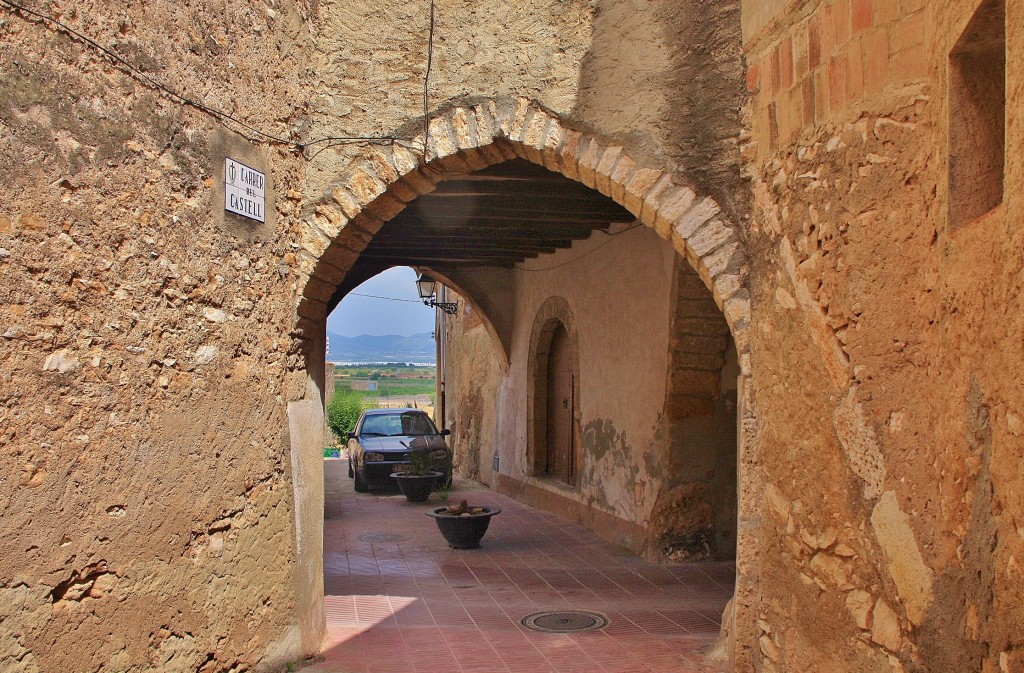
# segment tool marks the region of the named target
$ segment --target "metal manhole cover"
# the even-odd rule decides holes
[[[378,532],[366,533],[358,536],[358,540],[369,543],[395,543],[410,540],[412,536],[398,533]]]
[[[609,623],[609,619],[600,613],[585,611],[546,611],[528,615],[520,621],[526,627],[536,631],[552,633],[571,633],[596,630],[606,627]]]

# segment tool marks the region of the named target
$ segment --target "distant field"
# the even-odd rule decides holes
[[[404,366],[392,367],[375,367],[360,365],[337,365],[335,372],[335,391],[351,391],[353,382],[364,383],[376,380],[378,391],[357,390],[353,391],[367,398],[410,397],[424,395],[432,397],[435,392],[436,368]]]

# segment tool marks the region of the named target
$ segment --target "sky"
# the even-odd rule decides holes
[[[394,267],[368,280],[347,295],[327,319],[327,331],[349,337],[364,335],[408,335],[433,332],[435,309],[424,306],[418,297],[415,285],[416,275],[410,267]],[[410,301],[395,301],[357,296],[367,294]]]

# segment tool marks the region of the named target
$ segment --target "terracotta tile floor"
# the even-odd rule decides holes
[[[327,495],[324,548],[327,639],[320,660],[305,671],[348,673],[536,673],[540,672],[683,673],[722,670],[705,662],[700,652],[717,639],[719,617],[733,590],[734,563],[663,566],[650,564],[581,527],[468,482],[458,482],[451,499],[501,506],[478,550],[450,550],[425,511],[439,505],[435,494],[428,503],[412,504],[396,493],[354,494],[344,460],[326,460]],[[531,632],[519,620],[532,612],[563,609],[596,611],[608,616],[610,623],[604,630],[571,635]],[[408,535],[408,540],[386,543],[361,541],[359,537],[374,533]]]

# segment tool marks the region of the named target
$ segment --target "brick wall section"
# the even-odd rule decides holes
[[[891,85],[918,80],[928,76],[928,57],[924,39],[926,19],[923,0],[833,0],[821,2],[805,17],[788,28],[756,39],[747,45],[747,86],[753,101],[753,135],[761,141],[759,149],[762,157],[795,139],[803,128],[823,124],[850,103],[871,97]]]
[[[666,405],[667,416],[670,423],[694,416],[709,416],[713,413],[714,401],[719,395],[721,370],[724,364],[729,331],[728,326],[710,293],[697,274],[689,265],[680,264],[677,277],[672,329],[673,338],[670,365],[669,395]]]

